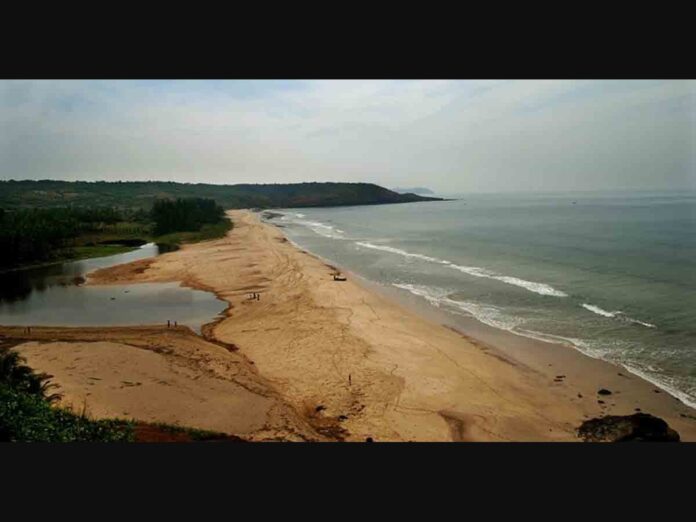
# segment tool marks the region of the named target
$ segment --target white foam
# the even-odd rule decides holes
[[[622,363],[621,364],[624,368],[631,373],[640,377],[675,397],[688,406],[696,409],[696,401],[695,397],[679,389],[670,383],[665,382],[665,376],[662,374],[658,377],[648,371],[646,371],[632,364]]]
[[[611,312],[604,310],[601,308],[594,305],[584,303],[583,302],[582,307],[596,314],[606,317],[615,317],[616,313],[617,312]]]
[[[567,297],[566,293],[555,289],[549,285],[542,283],[534,282],[507,276],[494,276],[492,278],[506,283],[524,288],[532,292],[542,295],[561,297]]]
[[[656,325],[638,320],[630,317],[626,315],[622,312],[617,310],[612,312],[603,309],[597,306],[585,303],[583,303],[582,307],[594,313],[605,317],[612,318],[616,318],[630,323],[637,324],[650,328],[656,328]]]
[[[408,252],[397,248],[383,245],[377,245],[367,242],[356,242],[357,245],[369,248],[401,255],[407,257],[420,259],[448,266],[459,271],[473,276],[492,279],[523,288],[529,291],[542,295],[560,297],[566,297],[567,294],[554,288],[547,284],[524,280],[519,278],[508,276],[500,275],[480,267],[457,265],[449,261],[420,254]]]
[[[316,233],[325,237],[335,239],[344,239],[343,235],[343,231],[332,226],[316,221],[302,220],[300,219],[295,222],[309,228]]]
[[[623,315],[623,318],[630,323],[639,324],[646,327],[651,328],[656,328],[656,325],[638,320],[627,316]],[[620,313],[622,312],[618,312],[616,313]]]
[[[640,366],[635,361],[627,362],[624,356],[632,345],[624,343],[610,343],[586,340],[539,332],[518,327],[525,321],[505,314],[495,306],[453,300],[447,297],[448,291],[444,289],[412,284],[395,284],[393,285],[425,298],[430,303],[440,308],[445,308],[451,312],[457,313],[456,309],[463,310],[481,322],[490,326],[508,331],[517,335],[551,343],[564,345],[577,350],[590,357],[606,361],[619,366],[653,384],[681,401],[688,406],[696,409],[696,397],[692,394],[683,390],[658,368],[654,368],[649,365]],[[650,323],[640,323],[646,325]]]
[[[446,265],[452,264],[450,262],[436,258],[420,254],[408,252],[397,248],[381,245],[377,245],[367,242],[356,242],[357,245],[367,248],[372,249],[379,250],[396,254],[411,258],[415,258]]]
[[[393,286],[406,290],[415,295],[423,297],[431,304],[439,308],[446,308],[448,311],[456,313],[464,311],[468,316],[472,316],[483,323],[496,328],[506,330],[515,333],[514,328],[523,322],[523,319],[507,315],[500,309],[494,306],[464,301],[458,301],[447,297],[448,291],[440,288],[430,287],[423,285],[393,283]]]

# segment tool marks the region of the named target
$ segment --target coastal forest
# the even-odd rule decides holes
[[[425,197],[414,194],[400,194],[377,185],[366,183],[322,183],[218,185],[165,182],[74,182],[47,180],[0,181],[0,208],[39,208],[69,206],[88,206],[139,209],[149,210],[158,199],[198,198],[213,199],[225,209],[246,208],[280,208],[379,204],[439,200],[439,198]]]
[[[156,201],[149,211],[138,208],[120,208],[96,206],[82,207],[75,206],[52,208],[26,208],[0,209],[0,269],[5,269],[48,262],[121,253],[150,241],[176,248],[179,243],[213,238],[223,236],[232,225],[225,216],[223,209],[212,200],[197,198]]]

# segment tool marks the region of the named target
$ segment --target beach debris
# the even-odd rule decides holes
[[[339,274],[333,274],[333,280],[336,281],[346,281],[347,279],[346,277]]]
[[[338,418],[339,421],[344,421],[348,419],[348,416],[344,415],[339,415]]]
[[[583,395],[580,393],[578,393],[577,396],[579,398],[583,398]]]
[[[599,403],[597,404],[605,404],[605,401],[601,400],[596,401]]]
[[[610,390],[603,388],[599,390],[598,390],[597,394],[602,395],[611,395],[612,393]]]
[[[659,393],[657,394],[661,393],[661,391],[657,389],[652,390],[655,392],[653,393]]]
[[[577,435],[586,442],[616,442],[639,441],[680,442],[680,435],[662,419],[646,413],[636,413],[628,416],[608,416],[600,418],[594,418],[583,422],[577,430]]]
[[[319,413],[320,412],[327,409],[326,408],[324,405],[319,405],[315,408],[315,412]]]

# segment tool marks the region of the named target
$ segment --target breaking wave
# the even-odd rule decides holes
[[[520,287],[530,291],[541,295],[559,297],[567,297],[566,293],[556,289],[546,284],[537,282],[529,281],[514,277],[497,274],[484,268],[458,265],[446,260],[439,259],[421,254],[413,253],[393,247],[382,245],[377,245],[367,242],[356,242],[356,244],[363,247],[392,253],[411,258],[415,258],[448,266],[459,271],[475,277],[487,278],[500,281],[504,283]]]

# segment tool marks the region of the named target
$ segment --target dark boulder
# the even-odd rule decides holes
[[[640,441],[679,442],[680,436],[675,430],[671,429],[665,421],[652,415],[644,413],[636,413],[628,416],[608,416],[584,421],[577,431],[578,436],[586,442],[617,442]]]
[[[600,395],[611,395],[612,393],[610,390],[602,388],[603,389],[598,390],[597,394],[598,393]]]

